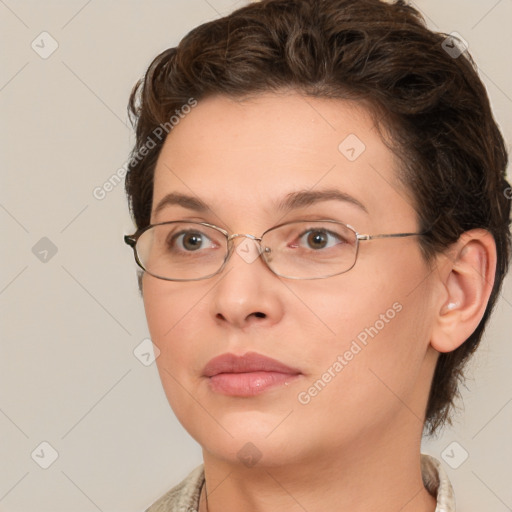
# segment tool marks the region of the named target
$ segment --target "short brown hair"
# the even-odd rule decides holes
[[[506,180],[507,153],[503,139],[492,114],[487,94],[468,53],[456,57],[445,51],[447,35],[428,30],[420,14],[402,0],[387,4],[379,0],[265,0],[244,7],[227,16],[199,26],[186,35],[178,45],[163,52],[154,59],[143,78],[137,82],[130,97],[129,112],[136,129],[136,141],[126,179],[126,190],[132,215],[138,230],[150,224],[155,165],[165,137],[154,142],[155,131],[192,98],[199,100],[215,94],[232,97],[291,88],[309,96],[356,99],[370,105],[391,137],[393,149],[403,161],[401,176],[413,196],[420,229],[429,231],[419,242],[426,261],[431,263],[435,254],[443,251],[470,228],[485,228],[493,235],[497,248],[497,265],[495,282],[484,316],[473,334],[454,352],[440,354],[435,371],[426,412],[426,429],[431,435],[446,422],[451,423],[450,414],[466,362],[477,347],[497,298],[509,263],[510,243],[510,187]],[[156,146],[141,158],[141,151],[151,139]]]

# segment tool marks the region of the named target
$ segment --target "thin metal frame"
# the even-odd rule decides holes
[[[426,234],[425,232],[419,233],[409,233],[373,234],[359,234],[355,228],[348,224],[330,219],[318,219],[313,220],[299,220],[282,223],[268,229],[259,237],[249,234],[230,234],[224,229],[216,225],[204,222],[184,221],[170,221],[153,224],[151,224],[131,235],[124,235],[124,242],[132,248],[134,252],[135,261],[141,269],[156,278],[168,281],[197,281],[210,278],[220,273],[224,268],[232,255],[234,246],[233,240],[238,237],[247,237],[260,243],[260,257],[271,250],[265,246],[265,250],[261,250],[261,243],[264,236],[269,232],[289,224],[301,223],[328,222],[344,226],[356,234],[356,244],[354,262],[349,268],[341,272],[327,276],[321,277],[303,278],[291,277],[275,272],[270,266],[265,257],[262,258],[269,270],[276,275],[287,279],[302,280],[323,279],[346,273],[354,267],[357,260],[359,249],[359,242],[385,238],[400,238],[412,236],[421,236]],[[220,232],[226,237],[228,248],[225,258],[221,266],[216,272],[201,278],[183,279],[174,279],[161,277],[151,273],[144,267],[138,256],[136,248],[137,241],[141,237],[143,233],[156,226],[172,224],[176,223],[193,224],[209,227],[215,229]]]

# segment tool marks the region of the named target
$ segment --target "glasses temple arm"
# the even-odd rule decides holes
[[[360,240],[369,240],[381,238],[396,238],[400,237],[419,236],[425,235],[427,233],[397,233],[393,234],[377,234],[373,235],[363,234],[357,234],[357,239]]]
[[[124,235],[124,241],[125,243],[133,248],[135,247],[136,241],[134,235]]]

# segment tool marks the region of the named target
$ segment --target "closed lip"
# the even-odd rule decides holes
[[[254,352],[249,352],[241,356],[229,353],[223,354],[212,359],[207,363],[203,370],[203,376],[208,377],[212,377],[219,374],[226,373],[238,373],[269,372],[293,375],[301,374],[300,370],[290,367],[279,361]]]

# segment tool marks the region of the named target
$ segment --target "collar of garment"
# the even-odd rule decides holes
[[[147,509],[146,512],[172,512],[195,511],[199,510],[199,501],[201,490],[205,481],[203,464],[193,470],[183,481],[168,492]],[[455,512],[455,499],[453,489],[448,477],[440,462],[432,456],[425,454],[421,454],[421,468],[423,483],[428,492],[437,499],[437,504],[435,512]]]
[[[425,454],[421,454],[421,469],[423,482],[425,487],[431,495],[437,498],[437,504],[435,512],[455,512],[455,498],[453,488],[445,471],[438,460],[432,456]]]

